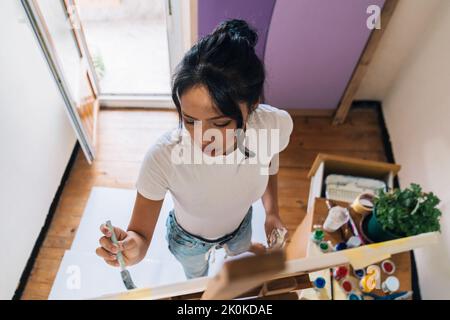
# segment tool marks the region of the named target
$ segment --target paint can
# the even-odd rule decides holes
[[[338,206],[336,206],[329,209],[327,217],[323,225],[323,229],[328,232],[334,232],[336,231],[349,221],[350,214],[349,213],[348,209]]]
[[[340,242],[342,243],[338,243],[335,247],[334,250],[337,251],[339,251],[347,249],[347,245],[346,242]]]
[[[318,244],[323,241],[325,235],[323,230],[321,229],[315,229],[312,233],[311,238],[313,242]]]
[[[391,275],[395,273],[396,268],[394,262],[390,260],[384,260],[381,264],[381,268],[385,274]]]
[[[361,246],[362,243],[361,239],[357,236],[352,236],[347,240],[346,244],[348,248],[355,248]]]
[[[362,279],[366,274],[365,269],[355,269],[353,272],[353,273],[357,278]]]
[[[381,288],[384,293],[392,293],[398,291],[400,286],[400,283],[397,277],[393,276],[390,276],[382,283]]]
[[[349,272],[348,268],[345,266],[340,266],[335,268],[334,267],[333,273],[333,277],[338,281],[346,277],[348,277],[347,276]]]

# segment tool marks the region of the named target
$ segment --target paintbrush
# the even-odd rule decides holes
[[[126,265],[123,256],[122,252],[119,251],[117,254],[117,259],[119,263],[121,271],[121,274],[122,280],[127,290],[137,289],[131,277],[130,272],[126,269]],[[111,223],[111,221],[107,221],[106,224],[107,227],[111,233],[111,239],[114,245],[118,246],[118,241],[114,231],[114,229]]]
[[[412,297],[413,293],[412,291],[401,291],[403,292],[399,292],[384,296],[377,295],[372,293],[363,293],[363,296],[367,296],[370,297],[375,300],[406,300]]]

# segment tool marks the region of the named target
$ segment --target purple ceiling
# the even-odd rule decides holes
[[[366,25],[366,21],[369,16],[366,12],[368,6],[372,4],[383,6],[384,0],[378,0],[278,0],[275,6],[269,32],[265,54],[265,64],[268,71],[268,76],[265,93],[267,103],[282,108],[309,109],[332,109],[336,108],[350,79],[354,69],[367,42],[370,32]]]
[[[199,10],[198,14],[199,18],[199,37],[203,36],[211,32],[221,21],[232,18],[237,18],[245,20],[253,26],[258,31],[259,39],[256,50],[260,58],[264,57],[264,51],[266,43],[267,35],[273,10],[276,0],[199,0]]]
[[[246,20],[258,30],[260,39],[256,49],[259,56],[263,58],[268,74],[265,92],[266,102],[280,108],[301,109],[335,109],[338,104],[370,35],[370,31],[365,24],[369,15],[366,11],[369,5],[383,5],[385,0],[244,0],[199,0],[199,37],[212,31],[217,24],[228,18],[240,18]]]

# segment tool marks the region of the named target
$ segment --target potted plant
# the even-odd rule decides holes
[[[417,235],[423,233],[435,231],[440,231],[440,226],[439,219],[441,215],[441,211],[436,207],[440,202],[439,198],[432,193],[424,193],[418,184],[411,184],[410,187],[402,190],[397,189],[392,192],[386,192],[380,189],[374,199],[374,209],[372,213],[368,218],[366,232],[368,238],[374,242],[380,242],[404,237]]]

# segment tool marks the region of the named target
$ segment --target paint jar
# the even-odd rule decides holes
[[[393,276],[390,276],[382,283],[381,288],[384,293],[392,293],[398,291],[400,286],[400,283],[397,277]]]
[[[350,294],[352,292],[356,289],[357,289],[357,282],[355,278],[351,277],[347,277],[345,278],[340,280],[339,284],[342,289],[346,294]]]
[[[329,297],[327,289],[325,288],[326,284],[326,280],[322,277],[318,277],[312,282],[313,286],[313,287],[317,294],[319,300],[329,300]]]
[[[346,244],[348,248],[355,248],[361,246],[362,243],[361,239],[357,236],[352,236],[347,240]]]
[[[326,284],[326,280],[322,277],[317,277],[313,282],[313,286],[317,289],[322,289],[324,288]]]
[[[361,291],[366,292],[364,293],[369,293],[375,289],[376,285],[376,281],[373,276],[369,275],[365,275],[360,281],[360,287]]]
[[[362,279],[366,274],[365,269],[355,269],[353,272],[353,273],[357,278]]]
[[[338,281],[344,278],[348,275],[349,271],[347,267],[345,266],[338,266],[340,267],[336,267],[333,271],[333,277]]]
[[[372,212],[374,205],[373,201],[374,195],[371,193],[367,193],[367,192],[359,195],[354,201],[351,206],[353,210],[357,213],[362,215],[365,214]]]
[[[323,230],[321,229],[315,229],[312,233],[311,237],[312,241],[318,244],[323,241],[325,235]]]
[[[323,229],[328,232],[334,232],[336,231],[345,224],[349,221],[350,215],[348,209],[338,206],[334,206],[336,207],[333,207],[329,210],[328,215],[323,225]]]
[[[394,273],[395,273],[396,268],[394,263],[390,260],[384,260],[381,264],[381,268],[385,274],[392,275]]]
[[[366,269],[366,274],[368,275],[372,275],[376,277],[374,278],[380,278],[381,274],[381,268],[377,265],[369,265]]]
[[[322,253],[326,253],[330,251],[330,244],[327,242],[323,241],[318,244],[319,248]]]
[[[347,244],[344,242],[340,242],[342,243],[338,243],[335,247],[334,250],[337,251],[339,251],[347,249]]]
[[[354,292],[352,292],[348,294],[347,297],[348,300],[363,300],[363,297],[360,295]]]

